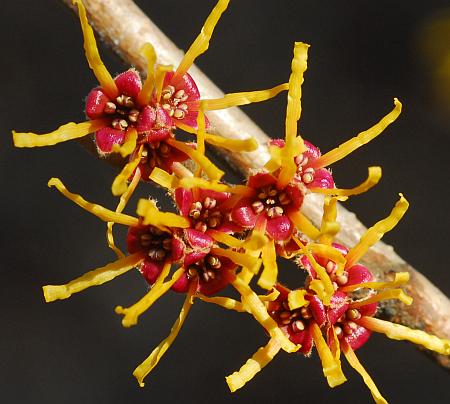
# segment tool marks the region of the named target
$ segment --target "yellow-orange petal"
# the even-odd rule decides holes
[[[163,340],[141,364],[133,371],[133,375],[137,380],[140,387],[144,387],[144,379],[156,366],[161,358],[170,347],[176,338],[192,306],[192,298],[196,284],[195,286],[194,282],[186,296],[184,303],[180,312],[178,318],[174,324],[168,337]]]
[[[138,135],[136,129],[132,128],[128,130],[126,134],[124,143],[121,145],[117,144],[113,144],[112,148],[112,152],[119,153],[120,153],[123,158],[127,157],[128,156],[133,153],[133,152],[136,148]]]
[[[198,126],[197,135],[197,147],[196,149],[199,153],[204,154],[205,152],[205,139],[206,133],[205,110],[205,106],[204,101],[200,101],[200,107],[198,111],[197,120],[197,128]]]
[[[300,345],[293,344],[278,326],[274,319],[269,314],[263,303],[252,289],[238,277],[231,283],[241,295],[242,302],[247,309],[254,317],[266,330],[272,338],[277,339],[283,350],[290,353],[295,352],[300,348]]]
[[[411,305],[413,301],[412,297],[406,295],[402,289],[388,289],[390,290],[385,290],[378,293],[366,299],[357,301],[351,302],[349,306],[351,308],[356,308],[361,307],[366,305],[384,300],[397,299],[401,301],[407,305]]]
[[[308,243],[307,248],[314,254],[320,257],[326,258],[332,261],[338,265],[336,271],[337,275],[341,275],[344,269],[346,263],[346,259],[339,250],[329,245],[317,243]]]
[[[321,234],[319,240],[321,244],[331,245],[334,239],[334,236],[338,233],[340,229],[340,225],[337,221],[337,197],[329,197],[327,196],[324,198],[323,213],[320,232]]]
[[[209,230],[208,233],[214,240],[220,243],[227,245],[228,247],[250,249],[248,250],[258,251],[268,242],[268,238],[263,234],[254,230],[249,237],[245,240],[241,240],[226,233],[218,231],[213,230]]]
[[[370,376],[360,362],[352,349],[348,343],[342,338],[343,351],[346,358],[349,363],[352,367],[354,369],[360,374],[364,382],[369,389],[375,402],[378,404],[387,404],[387,402],[381,394]]]
[[[320,236],[320,230],[315,227],[310,220],[299,211],[297,211],[288,213],[288,216],[298,230],[312,240],[317,240]]]
[[[340,361],[335,358],[332,353],[330,349],[326,343],[324,339],[321,331],[318,325],[314,321],[311,324],[311,331],[315,346],[317,350],[319,356],[322,363],[323,372],[325,376],[330,387],[332,388],[344,383],[347,380],[342,371]]]
[[[437,336],[431,335],[423,331],[412,329],[408,327],[371,317],[362,317],[357,323],[372,331],[385,334],[388,338],[396,340],[407,340],[416,344],[421,345],[428,349],[444,355],[450,355],[450,340],[438,338]]]
[[[98,268],[88,272],[64,285],[47,285],[43,287],[44,297],[46,302],[51,302],[60,299],[67,299],[72,295],[93,286],[99,286],[125,273],[138,265],[145,259],[141,253],[137,253],[118,260],[103,267]]]
[[[122,213],[118,213],[105,208],[101,206],[87,201],[82,197],[80,195],[71,193],[58,178],[53,178],[49,180],[48,185],[50,187],[54,186],[59,192],[85,210],[93,214],[102,220],[106,222],[113,222],[121,224],[128,226],[136,226],[139,222],[138,218],[133,217]]]
[[[251,188],[244,185],[231,185],[220,183],[216,181],[209,181],[205,179],[201,178],[185,177],[180,179],[177,185],[182,188],[190,189],[194,188],[198,188],[212,190],[219,192],[226,192],[242,196],[242,197],[253,196],[255,192],[255,190]]]
[[[241,152],[251,152],[257,150],[259,146],[257,141],[252,137],[244,139],[233,139],[227,138],[220,136],[207,133],[205,135],[205,141],[210,144],[214,146],[222,148],[230,151]]]
[[[358,289],[363,288],[368,288],[376,290],[391,288],[403,285],[409,281],[410,275],[408,272],[400,272],[395,274],[395,277],[393,281],[383,282],[369,282],[351,285],[340,287],[340,290],[344,292],[352,292]]]
[[[293,290],[289,292],[288,297],[288,302],[290,310],[295,310],[302,307],[309,305],[309,301],[307,301],[304,297],[307,293],[307,289],[300,289],[296,290]]]
[[[214,29],[218,22],[222,14],[227,8],[230,0],[219,0],[204,23],[200,33],[191,45],[179,65],[176,71],[176,75],[181,76],[185,74],[195,61],[195,59],[208,49],[210,40],[212,36]]]
[[[115,211],[117,213],[121,213],[125,208],[129,200],[137,186],[139,182],[141,177],[141,173],[139,169],[137,169],[130,184],[125,193],[121,195],[119,202]],[[114,222],[107,222],[107,229],[106,236],[108,245],[117,255],[119,259],[125,256],[123,252],[115,245],[113,231]]]
[[[266,346],[259,348],[255,354],[249,359],[246,362],[239,370],[226,377],[227,385],[232,393],[241,388],[261,371],[266,365],[270,363],[275,356],[280,351],[281,347],[280,343],[275,339],[271,338]]]
[[[99,119],[95,120],[92,120],[80,123],[75,123],[71,122],[61,126],[54,131],[46,134],[37,134],[30,132],[17,132],[13,131],[13,142],[16,147],[28,147],[26,148],[34,147],[51,146],[66,141],[83,137],[100,129],[108,125],[109,120],[105,119]]]
[[[224,176],[224,172],[214,165],[204,154],[182,142],[172,139],[168,139],[167,143],[173,147],[185,153],[201,167],[209,178],[214,181],[218,181]]]
[[[143,224],[148,225],[152,225],[158,227],[169,227],[186,228],[190,227],[190,223],[189,219],[174,213],[168,212],[162,212],[157,208],[156,203],[152,200],[141,199],[138,201],[137,214],[143,218]]]
[[[136,154],[132,158],[123,168],[121,172],[116,176],[111,187],[111,190],[114,196],[118,196],[122,195],[126,191],[128,187],[127,183],[129,178],[140,163],[143,146],[141,146]]]
[[[214,247],[215,248],[211,248],[211,253],[219,256],[223,256],[228,258],[236,264],[244,267],[251,268],[258,264],[259,259],[248,254],[237,252],[230,249],[226,249]]]
[[[138,104],[142,106],[146,105],[150,102],[155,85],[155,71],[156,55],[155,51],[153,47],[150,43],[146,43],[141,47],[140,52],[147,60],[147,76],[143,86],[137,97]]]
[[[247,312],[246,308],[244,307],[242,303],[234,299],[226,297],[216,296],[206,296],[198,293],[194,296],[205,302],[215,304],[229,310],[240,312]]]
[[[215,99],[207,99],[203,101],[205,104],[205,110],[218,110],[223,109],[255,103],[264,101],[274,97],[281,92],[289,89],[289,83],[283,83],[272,88],[263,90],[246,92],[242,92],[226,94],[223,98]]]
[[[173,66],[171,65],[162,65],[158,64],[156,67],[155,80],[155,91],[156,95],[157,103],[160,103],[162,93],[162,89],[164,82],[164,80],[166,73],[174,71],[173,70]]]
[[[175,272],[170,280],[166,282],[163,281],[169,273],[172,264],[169,262],[164,265],[163,269],[155,282],[147,294],[141,298],[138,302],[127,308],[123,308],[122,306],[118,306],[114,309],[116,313],[124,316],[122,320],[122,325],[127,328],[136,325],[139,317],[141,315],[146,311],[164,294],[165,294],[184,272],[184,268],[180,268]]]
[[[347,260],[346,267],[349,268],[359,261],[360,258],[366,253],[368,249],[379,241],[385,233],[393,229],[398,223],[406,212],[409,206],[408,202],[400,193],[400,198],[387,218],[381,220],[371,227],[366,232],[361,238],[357,245],[350,249],[349,253],[347,255]]]
[[[92,29],[88,22],[84,6],[81,0],[73,0],[72,3],[78,6],[79,17],[84,39],[84,46],[86,58],[89,65],[103,90],[111,99],[115,99],[119,94],[118,89],[111,75],[106,68],[101,59],[98,50],[94,34]]]
[[[263,269],[257,283],[260,287],[264,289],[269,290],[273,288],[277,281],[278,273],[278,268],[276,258],[276,254],[274,242],[273,240],[269,240],[262,248],[262,255]]]
[[[360,133],[355,137],[345,142],[336,148],[326,153],[310,164],[313,168],[319,168],[328,166],[342,159],[360,147],[366,144],[382,133],[387,127],[397,119],[400,114],[402,109],[402,105],[399,100],[395,97],[394,102],[395,107],[391,112],[384,117],[376,124],[367,130]]]

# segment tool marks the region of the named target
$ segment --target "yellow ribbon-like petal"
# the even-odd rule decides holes
[[[34,147],[51,146],[66,141],[83,137],[100,129],[108,125],[109,120],[105,119],[99,119],[95,120],[92,120],[80,123],[75,123],[71,122],[61,126],[54,131],[46,134],[37,134],[29,132],[23,133],[13,131],[13,142],[16,147],[25,147],[29,148]]]
[[[249,249],[255,251],[261,250],[266,243],[268,243],[268,239],[265,235],[260,233],[261,232],[253,231],[247,240],[241,240],[234,237],[226,233],[218,231],[213,230],[209,230],[208,233],[214,240],[220,243],[227,245],[228,247]]]
[[[444,355],[450,355],[450,339],[441,339],[435,336],[420,330],[415,330],[408,327],[371,317],[363,317],[356,322],[364,327],[372,331],[385,334],[388,338],[396,340],[407,340],[419,345],[421,345],[428,349]]]
[[[288,214],[289,219],[293,222],[296,228],[302,233],[312,240],[317,240],[320,236],[320,231],[312,223],[308,218],[298,211],[290,212]]]
[[[230,390],[232,393],[241,388],[254,377],[273,359],[280,350],[281,346],[278,340],[271,338],[266,346],[259,348],[255,354],[237,371],[226,377],[226,381]]]
[[[323,155],[310,164],[313,168],[319,168],[328,166],[342,159],[360,147],[366,144],[382,133],[387,127],[397,119],[400,114],[402,109],[402,105],[399,100],[395,97],[394,102],[395,107],[391,112],[384,117],[376,124],[367,130],[358,134],[357,136],[345,142],[336,148]]]
[[[307,289],[299,289],[297,290],[293,290],[289,292],[288,297],[288,302],[290,310],[295,310],[302,307],[307,306],[309,305],[309,301],[307,301],[304,297],[307,293]]]
[[[156,67],[155,80],[155,91],[156,95],[157,103],[160,103],[162,93],[162,89],[164,82],[164,80],[166,73],[174,71],[173,70],[173,66],[171,65],[162,65],[158,64]]]
[[[352,349],[348,343],[342,338],[343,350],[344,354],[347,360],[352,367],[354,369],[360,374],[364,382],[369,389],[375,402],[378,404],[388,404],[381,394],[370,376],[359,361],[357,357]]]
[[[408,272],[400,272],[395,274],[395,277],[393,281],[383,282],[369,282],[351,285],[340,287],[340,290],[344,292],[352,292],[358,289],[363,288],[368,288],[376,290],[391,288],[403,285],[409,281],[410,275]]]
[[[396,226],[408,209],[409,205],[408,201],[400,193],[400,199],[396,204],[388,217],[378,222],[373,226],[367,230],[365,234],[361,238],[357,245],[352,248],[347,255],[347,260],[346,267],[349,268],[359,261],[360,258],[366,253],[368,249],[379,241],[385,233],[391,230]]]
[[[276,96],[281,92],[289,89],[289,83],[284,83],[279,85],[272,88],[263,90],[246,92],[242,92],[226,94],[223,98],[217,99],[208,99],[203,101],[205,104],[205,110],[218,110],[223,109],[255,103],[265,101]]]
[[[333,197],[324,197],[323,213],[320,232],[320,243],[323,244],[331,245],[334,239],[334,236],[340,231],[340,224],[336,221],[337,217],[337,198]]]
[[[206,129],[205,124],[206,126],[205,117],[205,106],[204,101],[200,101],[200,106],[197,117],[197,125],[198,129],[197,134],[197,151],[202,154],[206,153],[205,152],[205,143]]]
[[[184,303],[180,312],[178,318],[174,324],[168,337],[162,341],[142,363],[134,370],[133,375],[137,380],[140,387],[144,387],[143,379],[155,368],[161,358],[170,347],[176,338],[192,306],[192,298],[194,291],[194,284],[190,289],[186,296]]]
[[[75,203],[82,208],[93,214],[102,220],[106,222],[113,222],[121,224],[128,226],[135,226],[139,224],[139,219],[125,214],[115,212],[105,208],[101,206],[87,201],[79,195],[71,193],[58,178],[53,178],[49,180],[48,184],[49,188],[53,186],[66,197]]]
[[[147,60],[147,76],[143,86],[137,98],[138,104],[142,106],[146,105],[150,102],[155,85],[155,71],[156,55],[155,51],[153,47],[150,43],[146,43],[141,47],[140,52]]]
[[[176,75],[183,76],[193,64],[196,58],[206,51],[208,49],[210,40],[212,36],[214,29],[218,22],[222,14],[227,8],[230,0],[219,0],[204,23],[200,33],[191,45],[179,65],[176,71]]]
[[[346,263],[346,259],[340,251],[330,245],[318,244],[314,243],[310,243],[306,246],[312,253],[316,255],[330,260],[337,264],[337,269],[336,271],[337,275],[341,275],[344,269]]]
[[[121,145],[117,144],[113,144],[112,148],[112,152],[119,153],[120,153],[123,158],[124,158],[133,153],[134,150],[136,149],[138,134],[135,128],[130,128],[127,132],[126,134],[124,143]]]
[[[106,68],[101,59],[98,50],[94,34],[92,29],[88,22],[84,6],[81,0],[73,0],[72,3],[78,6],[79,17],[83,34],[85,54],[89,65],[103,90],[111,99],[115,99],[119,94],[118,89],[111,75]]]
[[[135,156],[124,166],[122,170],[115,178],[111,187],[111,190],[114,196],[119,196],[123,194],[128,188],[127,184],[128,180],[135,170],[140,163],[143,146],[141,146]]]
[[[211,248],[211,253],[219,256],[223,256],[228,258],[236,264],[242,266],[250,268],[254,267],[258,263],[259,259],[252,256],[251,255],[233,251],[231,249]]]
[[[263,270],[258,280],[258,285],[264,289],[269,290],[273,288],[277,281],[278,273],[278,268],[276,260],[276,254],[274,242],[273,240],[269,240],[262,248],[262,254]]]
[[[195,297],[205,302],[215,304],[229,310],[240,312],[248,312],[242,303],[234,299],[226,297],[216,296],[207,296],[200,294],[196,294]]]
[[[311,331],[314,342],[322,364],[323,372],[325,376],[330,387],[332,388],[344,383],[347,380],[342,371],[340,361],[335,358],[332,353],[330,349],[323,338],[322,333],[318,325],[314,321],[311,324]]]
[[[92,286],[99,286],[125,273],[131,269],[139,265],[144,259],[141,253],[137,253],[118,260],[105,266],[86,273],[80,277],[75,279],[64,285],[48,285],[43,287],[44,296],[46,302],[51,302],[60,299],[67,299],[73,294],[84,290]]]
[[[391,289],[389,290],[385,290],[378,293],[364,300],[352,302],[349,306],[351,308],[356,308],[361,307],[366,305],[384,300],[397,299],[401,301],[407,305],[411,305],[413,301],[412,297],[406,295],[402,289]]]
[[[180,215],[168,212],[161,212],[157,207],[155,202],[151,200],[141,199],[138,201],[137,214],[143,218],[143,224],[148,225],[152,225],[158,227],[169,227],[186,228],[190,227],[190,223],[188,219]]]

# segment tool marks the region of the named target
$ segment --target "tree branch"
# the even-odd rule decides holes
[[[397,272],[409,271],[411,278],[406,290],[414,299],[412,306],[406,306],[398,300],[389,300],[382,305],[378,316],[414,328],[422,329],[441,338],[450,338],[450,301],[443,293],[421,274],[395,253],[392,247],[380,241],[362,258],[362,263],[371,269],[378,280],[385,280]],[[131,0],[84,0],[90,21],[100,37],[126,62],[134,66],[143,74],[146,70],[146,61],[139,53],[140,46],[149,41],[156,49],[158,56],[158,63],[177,66],[183,54]],[[250,118],[237,108],[208,112],[208,116],[215,133],[228,138],[241,139],[253,136],[260,145],[257,151],[249,153],[232,153],[222,150],[217,150],[229,163],[232,167],[237,167],[244,175],[251,169],[261,168],[269,157],[266,145],[269,138]],[[366,229],[353,213],[339,205],[338,219],[343,227],[336,240],[347,246],[354,246]],[[220,98],[224,93],[194,65],[189,71],[202,91],[202,98]],[[316,224],[320,223],[322,212],[322,201],[319,195],[309,195],[304,203],[303,212]],[[439,364],[450,370],[450,358],[441,355],[432,354]],[[62,0],[73,8],[70,0]]]

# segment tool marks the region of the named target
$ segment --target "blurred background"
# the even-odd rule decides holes
[[[2,94],[0,98],[2,219],[2,256],[0,294],[2,300],[0,346],[0,381],[3,403],[170,403],[182,401],[189,403],[268,403],[290,400],[306,403],[372,402],[370,393],[349,366],[343,365],[349,382],[333,390],[327,387],[318,358],[281,354],[245,388],[231,396],[223,377],[238,369],[267,339],[259,325],[250,318],[200,303],[195,304],[176,342],[146,381],[146,387],[140,390],[131,372],[169,332],[184,298],[171,293],[158,301],[133,329],[124,329],[113,309],[117,304],[128,306],[145,294],[146,286],[137,272],[131,272],[106,285],[86,291],[67,300],[45,305],[40,286],[63,283],[115,259],[104,240],[105,225],[45,186],[50,177],[59,176],[71,190],[111,208],[116,204],[108,189],[118,170],[90,156],[76,141],[45,149],[13,149],[10,130],[46,133],[66,122],[83,120],[84,96],[97,84],[85,61],[79,24],[73,13],[59,0],[18,1],[2,3],[0,32],[4,43],[0,67]],[[200,67],[226,92],[266,88],[288,80],[294,40],[311,43],[302,104],[301,134],[325,151],[372,125],[391,109],[394,96],[404,103],[404,111],[399,120],[373,142],[333,168],[339,186],[350,187],[365,178],[367,165],[382,165],[384,180],[374,189],[347,204],[367,226],[388,214],[400,191],[409,199],[412,207],[398,227],[384,238],[406,259],[449,295],[450,281],[447,252],[449,225],[448,151],[450,130],[450,19],[448,0],[396,2],[385,0],[299,1],[279,0],[275,2],[233,1],[218,25],[209,51],[197,60]],[[449,375],[411,345],[375,335],[357,354],[385,397],[392,403],[450,403]],[[136,1],[178,46],[186,51],[216,0],[142,0]],[[245,107],[245,111],[271,136],[284,136],[285,96],[266,103]],[[110,71],[117,74],[128,67],[106,48],[100,45],[101,54]],[[156,195],[163,201],[162,194],[150,186],[142,186],[138,196]],[[125,232],[117,231],[118,241]]]

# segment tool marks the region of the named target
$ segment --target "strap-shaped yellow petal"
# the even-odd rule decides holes
[[[408,272],[400,272],[395,274],[395,277],[393,281],[383,282],[369,282],[357,284],[341,287],[340,290],[344,292],[352,292],[358,289],[363,288],[368,288],[376,290],[385,289],[396,287],[406,284],[409,281],[410,275]]]
[[[236,264],[242,266],[250,268],[254,267],[258,263],[259,259],[248,254],[237,252],[230,249],[216,248],[212,248],[211,253],[219,256],[223,256],[228,258]]]
[[[329,166],[334,163],[342,159],[364,145],[371,141],[379,135],[392,123],[397,119],[400,114],[402,109],[402,105],[399,100],[395,97],[394,102],[395,107],[391,112],[384,117],[376,124],[367,130],[360,133],[355,137],[345,142],[336,148],[323,155],[313,162],[311,164],[312,167],[317,168]]]
[[[170,289],[173,284],[177,281],[184,271],[184,268],[180,268],[175,272],[170,280],[166,282],[163,281],[169,273],[171,265],[169,261],[165,265],[157,280],[146,295],[137,302],[128,308],[123,308],[122,306],[118,306],[114,309],[116,313],[124,316],[122,320],[122,325],[127,328],[137,324],[139,316],[149,309],[156,301]]]
[[[200,106],[197,117],[197,125],[198,129],[197,134],[197,151],[202,154],[206,153],[205,152],[205,137],[206,133],[205,112],[205,106],[204,101],[200,101]]]
[[[118,213],[105,208],[101,206],[87,201],[82,197],[80,195],[71,193],[58,178],[53,178],[49,180],[48,185],[50,187],[54,186],[59,192],[85,210],[93,214],[102,220],[106,222],[113,222],[121,224],[128,226],[136,226],[139,222],[138,218],[133,217],[122,213]]]
[[[294,161],[295,157],[306,149],[302,140],[300,143],[300,151],[296,146],[302,138],[297,136],[298,124],[301,114],[301,108],[302,86],[304,79],[304,74],[307,68],[307,56],[309,45],[297,41],[294,45],[294,54],[291,66],[291,73],[289,81],[289,88],[287,100],[286,118],[285,125],[285,147],[283,148],[282,165],[278,180],[278,184],[280,188],[287,185],[295,175],[297,167]]]
[[[98,268],[86,273],[80,277],[75,279],[64,285],[48,285],[43,287],[44,298],[46,302],[51,302],[60,299],[67,299],[72,295],[93,286],[99,286],[125,273],[138,265],[145,259],[141,253],[137,253],[118,260],[103,267]]]
[[[261,232],[253,231],[247,239],[243,240],[237,238],[230,235],[226,233],[214,230],[209,230],[208,233],[214,240],[220,243],[227,245],[228,247],[250,249],[248,250],[259,251],[268,242],[268,238],[263,234],[259,233]]]
[[[247,312],[246,308],[244,307],[242,303],[234,299],[226,297],[216,296],[211,296],[213,297],[203,295],[201,294],[196,294],[195,297],[205,302],[215,304],[229,310],[231,310],[239,312]]]
[[[229,376],[226,377],[226,381],[230,390],[232,393],[241,388],[261,371],[266,365],[270,363],[275,356],[280,351],[281,347],[280,343],[275,338],[271,338],[266,346],[259,348],[255,354],[249,359],[246,362],[240,369]]]
[[[214,30],[222,14],[227,8],[230,0],[219,0],[204,23],[200,33],[191,45],[179,65],[176,71],[176,75],[183,76],[194,63],[196,58],[202,54],[208,49],[210,40]]]
[[[314,342],[319,356],[322,363],[323,372],[325,376],[330,387],[332,388],[344,383],[347,380],[342,371],[340,361],[335,358],[332,353],[330,349],[326,343],[324,339],[321,331],[318,325],[314,321],[311,324],[311,331]]]
[[[159,227],[166,227],[188,228],[190,224],[189,220],[186,218],[177,214],[169,212],[162,212],[157,208],[156,203],[152,200],[141,199],[138,201],[137,214],[143,218],[143,224],[147,225],[151,225]]]
[[[321,232],[319,243],[324,244],[331,245],[334,239],[334,237],[340,229],[340,224],[336,221],[337,217],[337,198],[328,196],[324,198],[323,213],[320,232]]]
[[[155,91],[156,95],[157,103],[160,103],[162,93],[162,89],[164,82],[164,80],[166,73],[174,71],[173,70],[173,66],[171,65],[163,65],[157,64],[156,68],[155,77]]]
[[[396,340],[407,340],[416,344],[421,345],[428,349],[444,355],[450,355],[450,340],[438,338],[437,336],[431,335],[423,331],[412,329],[408,327],[371,317],[362,317],[357,323],[372,331],[385,334],[388,338]]]
[[[346,358],[349,363],[352,367],[354,369],[360,374],[364,382],[369,389],[375,402],[378,404],[388,404],[381,394],[370,376],[360,362],[352,349],[348,343],[342,338],[343,351]]]
[[[114,196],[119,196],[123,194],[127,190],[128,186],[128,180],[141,161],[141,157],[143,146],[141,146],[138,151],[131,159],[123,168],[121,172],[116,176],[111,187],[111,190]]]
[[[266,302],[270,302],[274,301],[279,297],[280,293],[277,289],[274,288],[269,294],[262,295],[258,295],[258,297],[261,301]]]
[[[300,232],[306,235],[309,239],[313,240],[317,240],[320,236],[320,231],[314,226],[310,220],[299,211],[289,212],[288,215],[289,218]]]
[[[192,298],[196,284],[193,284],[186,296],[184,303],[180,312],[178,318],[174,324],[168,337],[164,339],[140,365],[133,371],[133,375],[137,380],[140,387],[144,387],[144,379],[156,366],[161,358],[170,347],[176,338],[192,306]]]
[[[205,110],[218,110],[223,109],[255,103],[265,101],[274,97],[281,92],[289,89],[289,83],[283,83],[272,88],[263,90],[246,92],[242,92],[226,94],[223,98],[215,99],[208,99],[203,101],[205,104]]]
[[[182,142],[172,139],[168,139],[167,143],[173,147],[185,153],[201,167],[209,178],[214,181],[218,181],[224,176],[224,172],[214,165],[204,154]]]
[[[112,148],[112,152],[119,153],[120,153],[123,158],[124,158],[133,153],[136,148],[138,135],[136,129],[132,128],[130,128],[127,132],[126,134],[124,143],[121,145],[117,144],[113,144]]]
[[[238,277],[231,283],[241,295],[242,302],[246,308],[265,329],[271,337],[278,340],[283,350],[290,353],[295,352],[301,347],[293,343],[292,343],[279,327],[273,318],[269,314],[263,303],[252,289]]]
[[[346,267],[349,268],[359,261],[362,256],[366,253],[368,249],[379,241],[383,236],[386,233],[394,228],[402,218],[406,212],[409,206],[408,202],[400,193],[400,198],[387,218],[381,220],[371,227],[366,232],[361,238],[357,245],[352,248],[347,255],[347,260]]]
[[[288,302],[290,310],[295,310],[302,307],[309,305],[309,301],[307,301],[304,297],[307,293],[307,289],[300,289],[296,290],[293,290],[289,292],[288,297]]]
[[[390,290],[385,290],[378,293],[366,299],[350,303],[349,308],[356,308],[384,300],[397,299],[401,301],[407,305],[411,305],[413,301],[412,297],[406,295],[402,289],[388,289]]]
[[[273,288],[277,281],[278,273],[278,268],[276,258],[276,254],[274,242],[272,239],[263,246],[262,250],[262,254],[263,270],[259,278],[257,283],[260,287],[264,289],[269,290]]]
[[[147,76],[143,86],[137,98],[139,105],[143,106],[149,104],[155,87],[155,71],[156,55],[155,51],[153,47],[150,43],[146,43],[141,47],[140,52],[147,60]]]
[[[106,68],[101,59],[98,50],[94,34],[92,29],[88,22],[84,6],[81,0],[73,0],[72,2],[78,6],[79,17],[84,39],[84,46],[86,58],[89,65],[103,90],[110,98],[115,99],[119,94],[118,89],[111,75]]]
[[[334,188],[330,189],[318,188],[310,188],[311,192],[320,193],[325,195],[346,196],[358,195],[367,191],[376,185],[379,181],[381,179],[382,173],[381,167],[377,166],[368,168],[368,176],[366,180],[362,183],[354,188],[348,189],[344,189]]]
[[[141,177],[141,173],[139,169],[137,169],[129,186],[124,194],[120,198],[119,203],[115,211],[117,213],[121,213],[125,208],[129,200],[137,186],[139,182]],[[107,229],[106,236],[108,245],[117,255],[119,259],[125,256],[123,252],[115,245],[113,231],[114,222],[107,222]]]
[[[34,147],[51,146],[66,141],[83,137],[100,129],[108,125],[109,120],[105,119],[98,119],[96,120],[92,120],[80,123],[75,123],[71,122],[61,126],[54,131],[46,134],[37,134],[30,132],[26,132],[22,133],[13,131],[13,142],[16,147],[25,147],[29,148]]]
[[[230,151],[241,152],[250,152],[254,151],[258,149],[258,142],[252,137],[244,139],[233,139],[227,138],[220,136],[207,133],[205,135],[205,141],[210,144],[214,146],[222,148]]]
[[[335,248],[330,245],[312,243],[308,243],[307,247],[312,253],[324,258],[327,258],[337,264],[337,269],[336,271],[337,275],[341,275],[344,269],[346,263],[346,259],[339,250]]]

